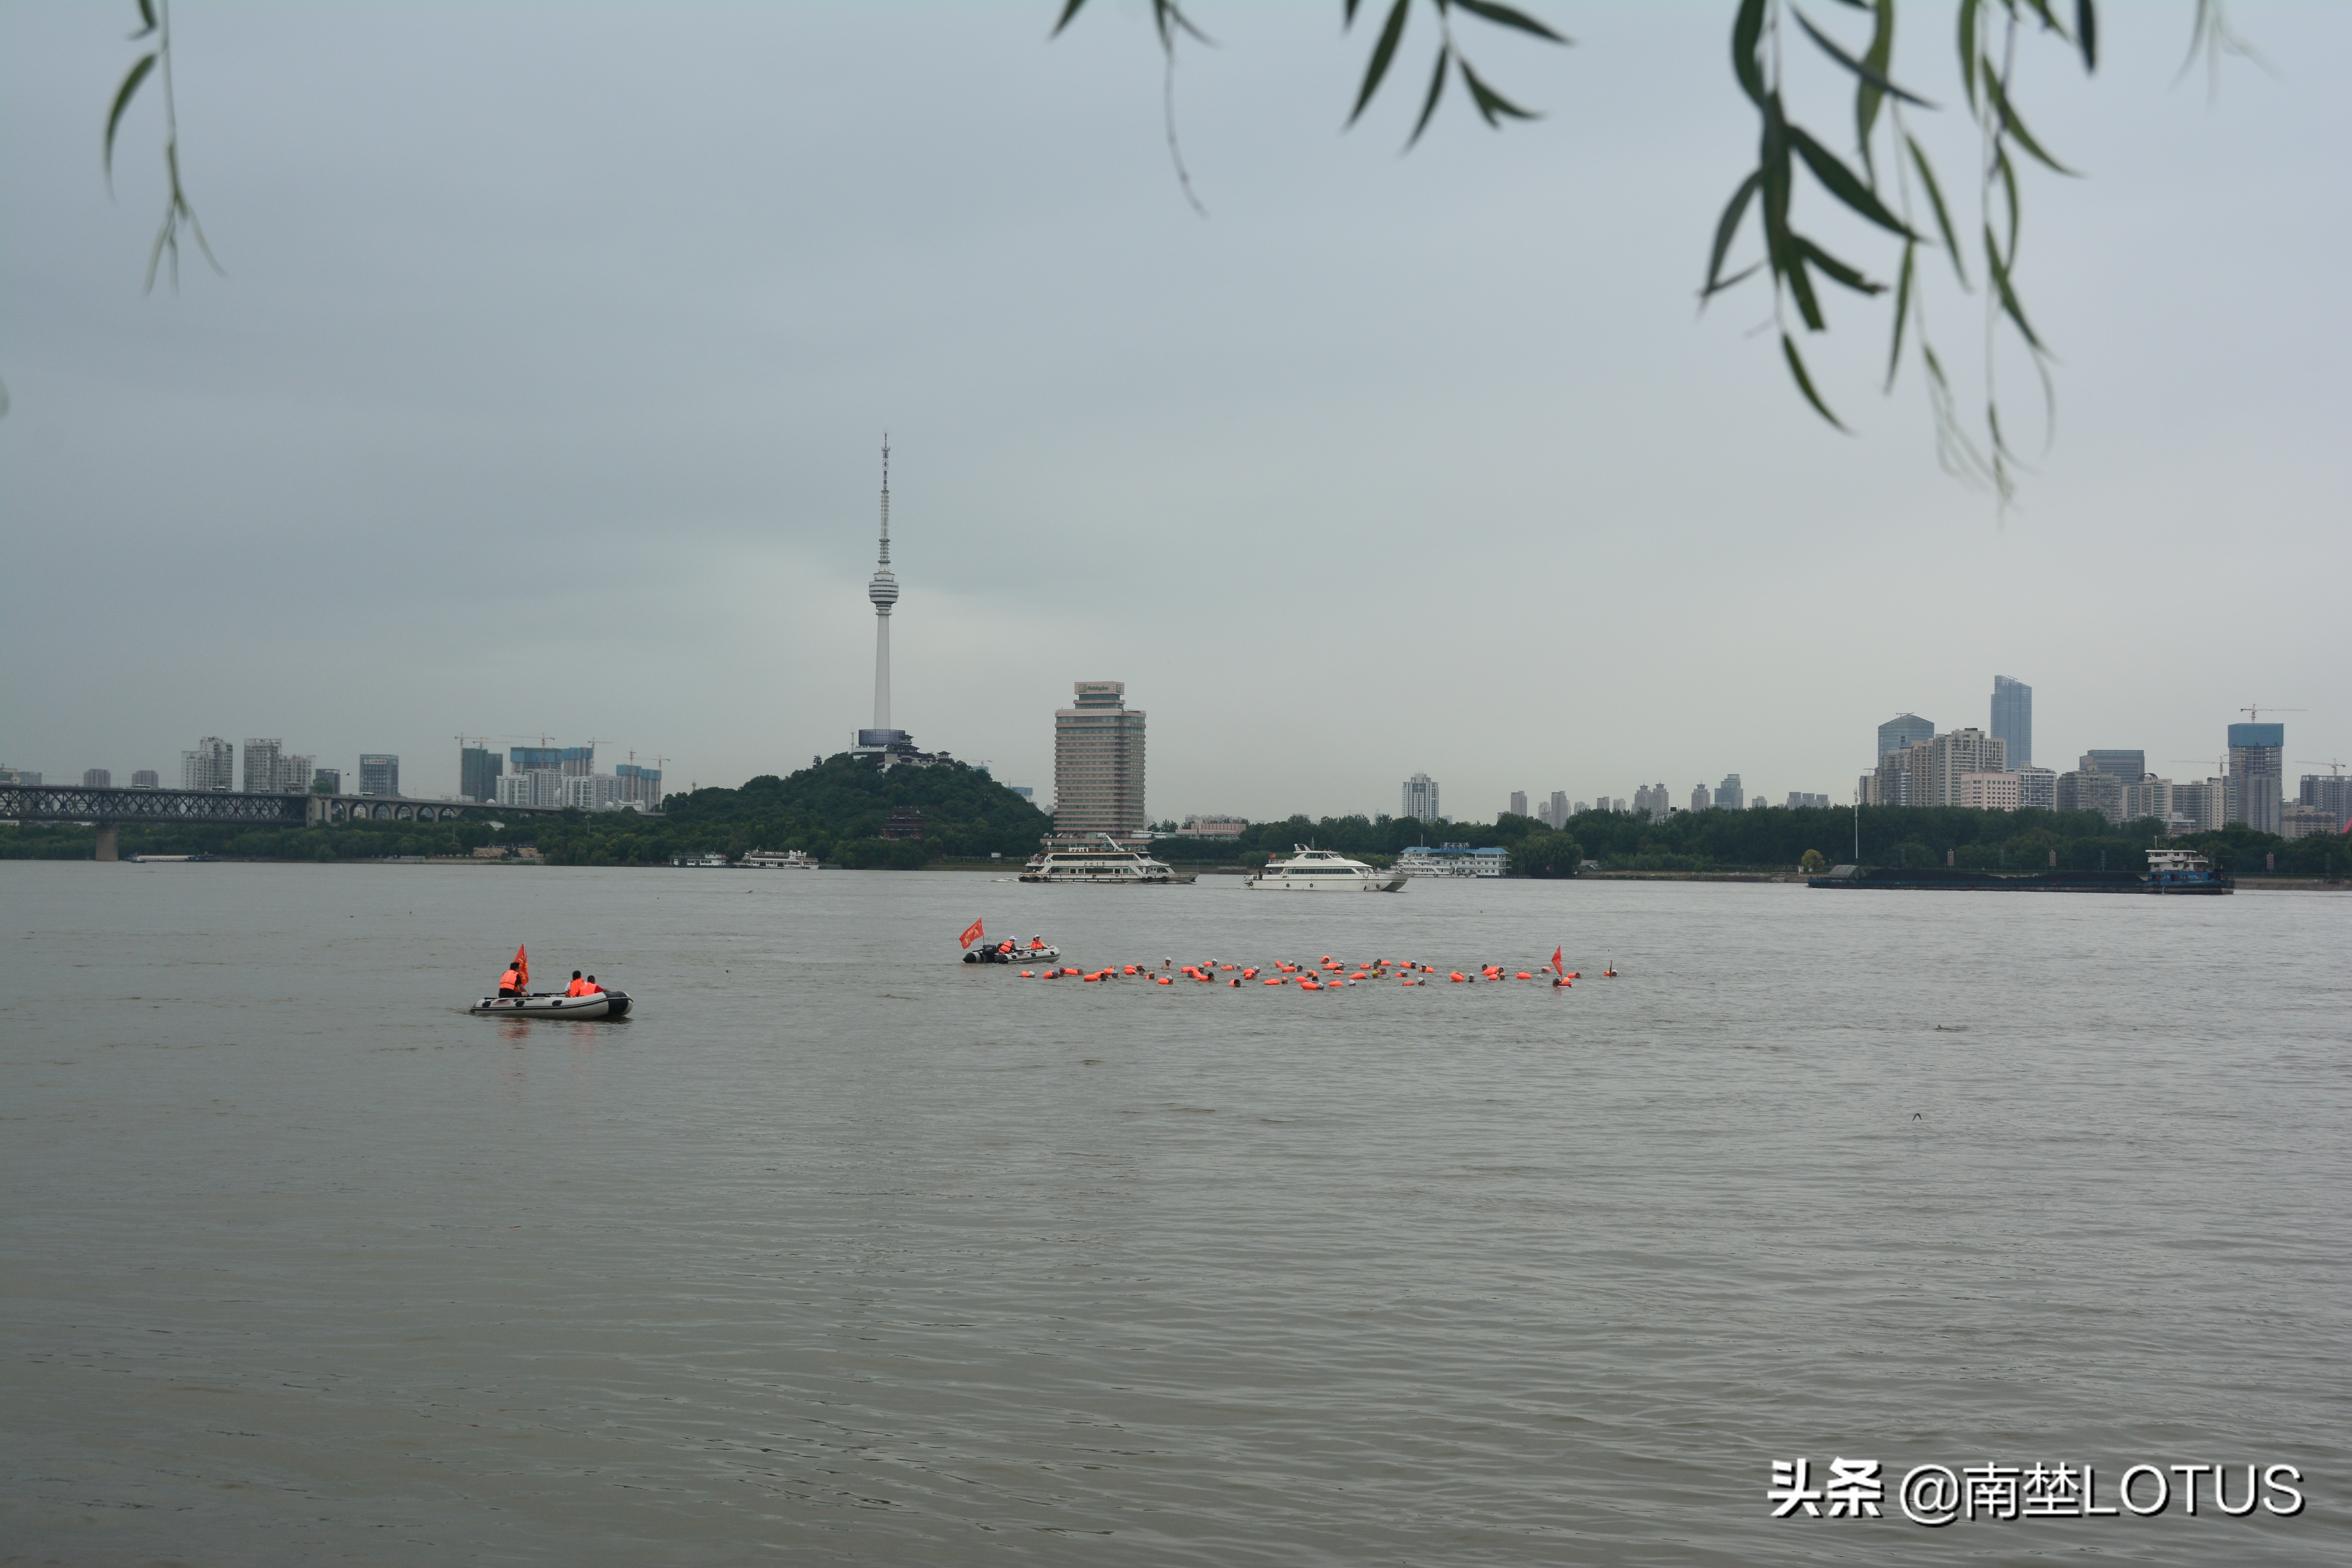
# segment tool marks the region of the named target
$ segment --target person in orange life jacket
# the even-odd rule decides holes
[[[593,974],[587,976],[584,983],[585,988],[581,994],[604,994],[605,991]]]
[[[524,981],[520,971],[511,963],[499,979],[498,994],[501,997],[517,997],[522,995]]]
[[[592,994],[592,984],[583,979],[582,972],[574,971],[564,994],[569,998]]]

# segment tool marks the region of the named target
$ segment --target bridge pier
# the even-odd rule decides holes
[[[96,825],[96,859],[100,862],[116,862],[120,860],[119,845],[119,824],[102,822]]]

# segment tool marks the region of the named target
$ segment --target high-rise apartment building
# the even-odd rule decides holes
[[[299,754],[288,754],[280,756],[278,773],[278,793],[303,795],[310,790],[316,773],[313,757]]]
[[[2005,772],[1976,772],[1963,774],[1958,781],[1961,797],[1955,803],[1967,808],[1984,810],[2014,810],[2018,808],[2020,793],[2017,773]]]
[[[182,752],[182,788],[189,790],[228,792],[235,790],[235,747],[222,738],[207,736],[201,739],[195,750]]]
[[[111,787],[110,770],[101,768],[85,770],[81,785],[87,789],[103,789]]]
[[[1672,812],[1671,796],[1661,780],[1657,784],[1638,786],[1633,800],[1633,813],[1654,822],[1664,821]]]
[[[2032,687],[2009,677],[1996,675],[1991,697],[1989,732],[2006,742],[2006,752],[2011,772],[2032,763]]]
[[[1434,823],[1440,820],[1440,791],[1438,784],[1424,773],[1415,773],[1402,784],[1401,816],[1418,819],[1426,823]]]
[[[1883,758],[1909,745],[1932,740],[1936,732],[1932,721],[1907,712],[1877,726],[1877,755]]]
[[[131,775],[131,787],[137,788],[160,788],[160,773],[155,770],[134,770]]]
[[[633,804],[646,811],[659,810],[663,797],[662,773],[658,768],[633,763],[616,764],[614,774],[619,783],[620,799],[624,804]]]
[[[2352,816],[2352,776],[2333,773],[2301,775],[2298,804],[2319,809],[2334,818],[2340,831],[2343,823]]]
[[[1145,712],[1124,708],[1124,682],[1097,680],[1075,682],[1075,706],[1055,711],[1055,831],[1059,835],[1142,833],[1149,826],[1145,805]]]
[[[1740,775],[1735,773],[1725,775],[1715,794],[1715,805],[1721,809],[1732,811],[1742,809],[1745,803],[1744,788]]]
[[[1510,815],[1524,817],[1528,816],[1528,796],[1525,791],[1512,791],[1509,795],[1508,810]]]
[[[1565,791],[1554,791],[1551,795],[1550,804],[1555,827],[1564,827],[1573,813]],[[1580,804],[1573,809],[1579,813],[1583,809]]]
[[[2226,780],[2210,777],[2202,781],[2190,781],[2174,784],[2171,793],[2171,810],[2173,817],[2179,819],[2184,832],[2206,832],[2221,830],[2227,824],[2228,796]]]
[[[2054,770],[2032,766],[2014,768],[2018,782],[2020,808],[2050,810],[2055,807],[2055,786],[2057,775]]]
[[[1864,804],[1915,806],[1942,806],[1962,805],[1958,779],[1969,773],[2005,772],[2006,743],[1970,726],[1908,744],[1882,756],[1879,767],[1864,780]]]
[[[551,771],[567,777],[587,776],[593,772],[593,749],[592,745],[576,747],[510,747],[509,759],[513,772],[523,772],[538,770]]]
[[[400,797],[399,760],[396,754],[363,753],[359,758],[359,795],[364,796]]]
[[[1789,792],[1786,804],[1788,809],[1812,808],[1826,809],[1830,804],[1827,795],[1803,792]]]
[[[494,783],[498,805],[552,808],[566,805],[565,786],[572,781],[557,770],[550,768],[527,770],[502,774]]]
[[[2120,775],[2099,769],[2080,769],[2059,774],[2055,782],[2055,809],[2062,811],[2087,810],[2098,812],[2113,824],[2124,820],[2124,781]]]
[[[281,792],[278,772],[281,758],[282,742],[277,739],[247,738],[244,743],[244,789],[246,793],[273,794]]]
[[[2175,811],[2176,787],[2172,782],[2151,773],[2126,782],[2123,791],[2121,821],[2138,821],[2150,818],[2168,822]]]
[[[470,746],[461,743],[460,763],[460,795],[462,799],[488,803],[498,801],[497,782],[503,773],[503,759],[486,746]]]
[[[2078,769],[2085,771],[2094,769],[2113,773],[2128,783],[2139,781],[2147,773],[2145,749],[2094,749],[2084,753],[2078,763]]]
[[[1695,784],[1690,795],[1690,809],[1695,812],[1709,810],[1713,804],[1712,793],[1704,782]]]
[[[2282,826],[2284,727],[2283,723],[2233,723],[2228,727],[2229,758],[2230,821],[2243,823],[2255,831],[2276,834]]]

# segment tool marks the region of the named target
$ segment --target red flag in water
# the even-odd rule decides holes
[[[1557,973],[1564,974],[1563,953],[1561,947],[1557,947],[1552,960],[1552,966]]]
[[[519,944],[518,951],[513,961],[514,966],[519,973],[519,977],[524,986],[529,984],[529,969],[526,947]]]
[[[982,920],[976,919],[961,934],[961,942],[963,947],[969,948],[984,935]]]

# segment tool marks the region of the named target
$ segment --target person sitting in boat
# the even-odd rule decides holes
[[[568,997],[575,997],[593,994],[595,989],[593,980],[583,978],[582,972],[574,971],[564,994]]]
[[[498,994],[501,997],[518,997],[524,994],[525,981],[520,967],[511,963],[499,979]]]
[[[587,975],[584,983],[586,989],[580,994],[606,994],[605,989],[597,981],[595,975]]]

